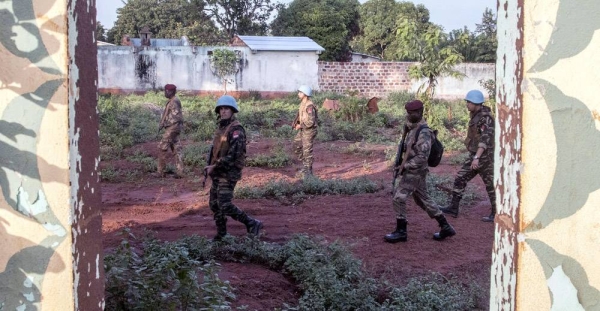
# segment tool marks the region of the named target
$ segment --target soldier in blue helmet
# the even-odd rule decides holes
[[[469,152],[469,156],[458,173],[455,180],[450,204],[441,211],[455,218],[459,216],[459,206],[466,184],[477,175],[481,176],[486,188],[491,205],[491,211],[489,215],[482,218],[483,222],[493,222],[496,214],[496,201],[493,181],[494,179],[494,154],[495,122],[490,108],[483,105],[484,101],[484,96],[482,92],[478,90],[470,90],[465,97],[466,104],[470,114],[470,120],[465,144]]]
[[[313,147],[315,138],[317,135],[317,130],[318,122],[317,109],[311,99],[312,93],[312,89],[308,86],[303,85],[298,88],[298,96],[301,101],[298,113],[292,124],[293,128],[298,131],[298,132],[293,141],[294,151],[298,158],[302,163],[303,167],[301,172],[303,177],[305,178],[313,174],[312,168],[313,164]]]
[[[218,127],[214,136],[209,165],[205,169],[207,175],[211,177],[212,183],[209,200],[209,206],[213,213],[217,229],[215,240],[219,240],[227,234],[227,216],[244,224],[249,234],[257,236],[263,226],[262,222],[251,217],[232,203],[235,185],[241,178],[246,156],[246,139],[245,130],[235,116],[239,109],[235,97],[224,95],[218,99],[214,112],[218,115]]]

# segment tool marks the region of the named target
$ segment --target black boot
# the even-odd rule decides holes
[[[447,206],[439,209],[442,211],[442,212],[451,216],[454,218],[457,218],[459,214],[459,204],[461,200],[460,196],[456,194],[453,194],[451,201],[451,203]]]
[[[492,211],[489,216],[485,216],[480,219],[484,222],[492,222],[493,224],[495,217],[495,213],[496,212]]]
[[[253,219],[249,217],[249,221],[245,224],[247,229],[247,232],[252,235],[257,236],[258,236],[259,232],[262,228],[263,226],[262,222],[256,219]]]
[[[435,217],[441,229],[440,232],[438,232],[434,233],[433,239],[439,241],[443,240],[447,237],[454,236],[456,233],[454,229],[447,221],[444,215],[440,215],[436,217]]]
[[[221,219],[215,220],[215,222],[217,229],[217,234],[213,239],[213,241],[221,241],[223,237],[225,237],[227,234],[227,228],[226,226],[227,222],[227,218],[225,218]]]
[[[389,243],[406,242],[407,240],[407,223],[406,219],[397,219],[397,223],[396,230],[393,232],[386,235],[385,234],[384,240]]]

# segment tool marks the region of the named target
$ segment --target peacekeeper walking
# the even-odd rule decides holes
[[[423,209],[428,214],[430,218],[435,218],[441,229],[439,232],[434,233],[433,238],[439,241],[456,234],[455,230],[447,221],[441,210],[430,198],[427,192],[426,182],[426,178],[429,171],[428,166],[428,159],[431,149],[433,136],[433,132],[427,127],[427,123],[423,118],[423,103],[417,99],[406,103],[405,107],[407,114],[407,122],[405,128],[405,134],[408,130],[404,140],[400,142],[405,144],[403,150],[404,155],[398,154],[397,156],[403,159],[398,169],[401,175],[400,180],[393,197],[393,205],[396,215],[397,226],[395,231],[384,236],[385,241],[390,243],[403,242],[407,241],[407,216],[406,203],[411,194],[417,205]],[[420,127],[422,128],[417,138],[416,135]]]
[[[466,186],[469,181],[479,174],[484,182],[489,198],[491,205],[491,213],[487,216],[483,217],[481,221],[488,222],[493,222],[496,214],[496,204],[493,180],[494,176],[494,142],[495,136],[494,129],[495,123],[489,107],[483,105],[484,101],[483,93],[478,90],[472,90],[467,93],[465,99],[467,108],[470,113],[470,120],[468,126],[468,131],[465,144],[469,153],[469,157],[463,164],[455,179],[452,194],[452,198],[450,204],[446,207],[441,209],[443,212],[456,218],[459,214],[459,205]]]
[[[309,86],[300,86],[298,90],[298,96],[301,101],[298,113],[293,123],[293,128],[298,131],[298,132],[293,141],[294,151],[298,158],[302,162],[303,166],[301,173],[304,179],[313,174],[312,168],[313,162],[313,146],[315,138],[317,135],[317,126],[318,122],[317,109],[311,100],[312,90]]]
[[[183,175],[183,161],[182,148],[179,137],[182,131],[183,121],[181,103],[176,95],[176,86],[172,84],[167,84],[164,88],[164,96],[169,99],[162,114],[159,126],[159,132],[162,128],[166,129],[158,146],[159,150],[157,169],[157,173],[159,177],[165,177],[165,169],[166,155],[169,149],[173,152],[176,164],[176,172],[175,177],[180,179]]]
[[[227,216],[244,224],[249,234],[257,235],[264,224],[260,221],[252,218],[232,203],[235,185],[241,178],[246,156],[246,139],[245,130],[235,116],[239,109],[236,101],[232,96],[224,95],[217,100],[215,111],[218,115],[218,127],[214,136],[209,165],[205,169],[207,174],[211,177],[212,183],[209,199],[209,206],[213,213],[217,229],[215,240],[219,240],[227,234]]]

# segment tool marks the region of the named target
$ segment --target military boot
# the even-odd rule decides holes
[[[213,239],[213,241],[221,241],[223,237],[225,237],[227,234],[227,228],[226,226],[227,222],[227,218],[223,218],[221,219],[215,220],[215,222],[217,229],[217,234]]]
[[[453,218],[457,218],[459,214],[459,204],[461,200],[461,198],[458,194],[453,194],[451,201],[451,203],[447,206],[439,209],[445,214],[447,214],[453,217]]]
[[[397,224],[396,229],[395,231],[384,236],[384,240],[389,243],[406,242],[407,240],[407,220],[405,219],[397,219]]]
[[[436,217],[435,217],[441,229],[439,232],[434,233],[433,238],[434,240],[441,241],[445,239],[447,237],[454,236],[456,233],[454,229],[447,221],[444,215],[440,215]]]
[[[249,217],[248,216],[249,220],[246,224],[247,231],[250,235],[257,236],[258,236],[259,232],[262,228],[263,226],[262,222],[256,219],[253,219]]]
[[[494,209],[493,208],[490,214],[490,215],[482,217],[481,221],[482,220],[484,222],[494,222],[495,218],[495,214],[496,214]]]

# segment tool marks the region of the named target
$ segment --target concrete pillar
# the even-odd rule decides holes
[[[499,211],[495,225],[490,310],[600,310],[600,172],[600,102],[598,98],[600,75],[600,18],[600,0],[499,0],[498,5],[498,35],[499,41],[497,69],[498,116],[496,138],[497,144],[495,169]]]
[[[94,36],[96,11],[94,0],[10,0],[0,2],[0,176],[0,310],[103,310],[104,275],[103,270],[99,179],[97,172],[99,150],[96,83],[97,77],[97,62]]]

